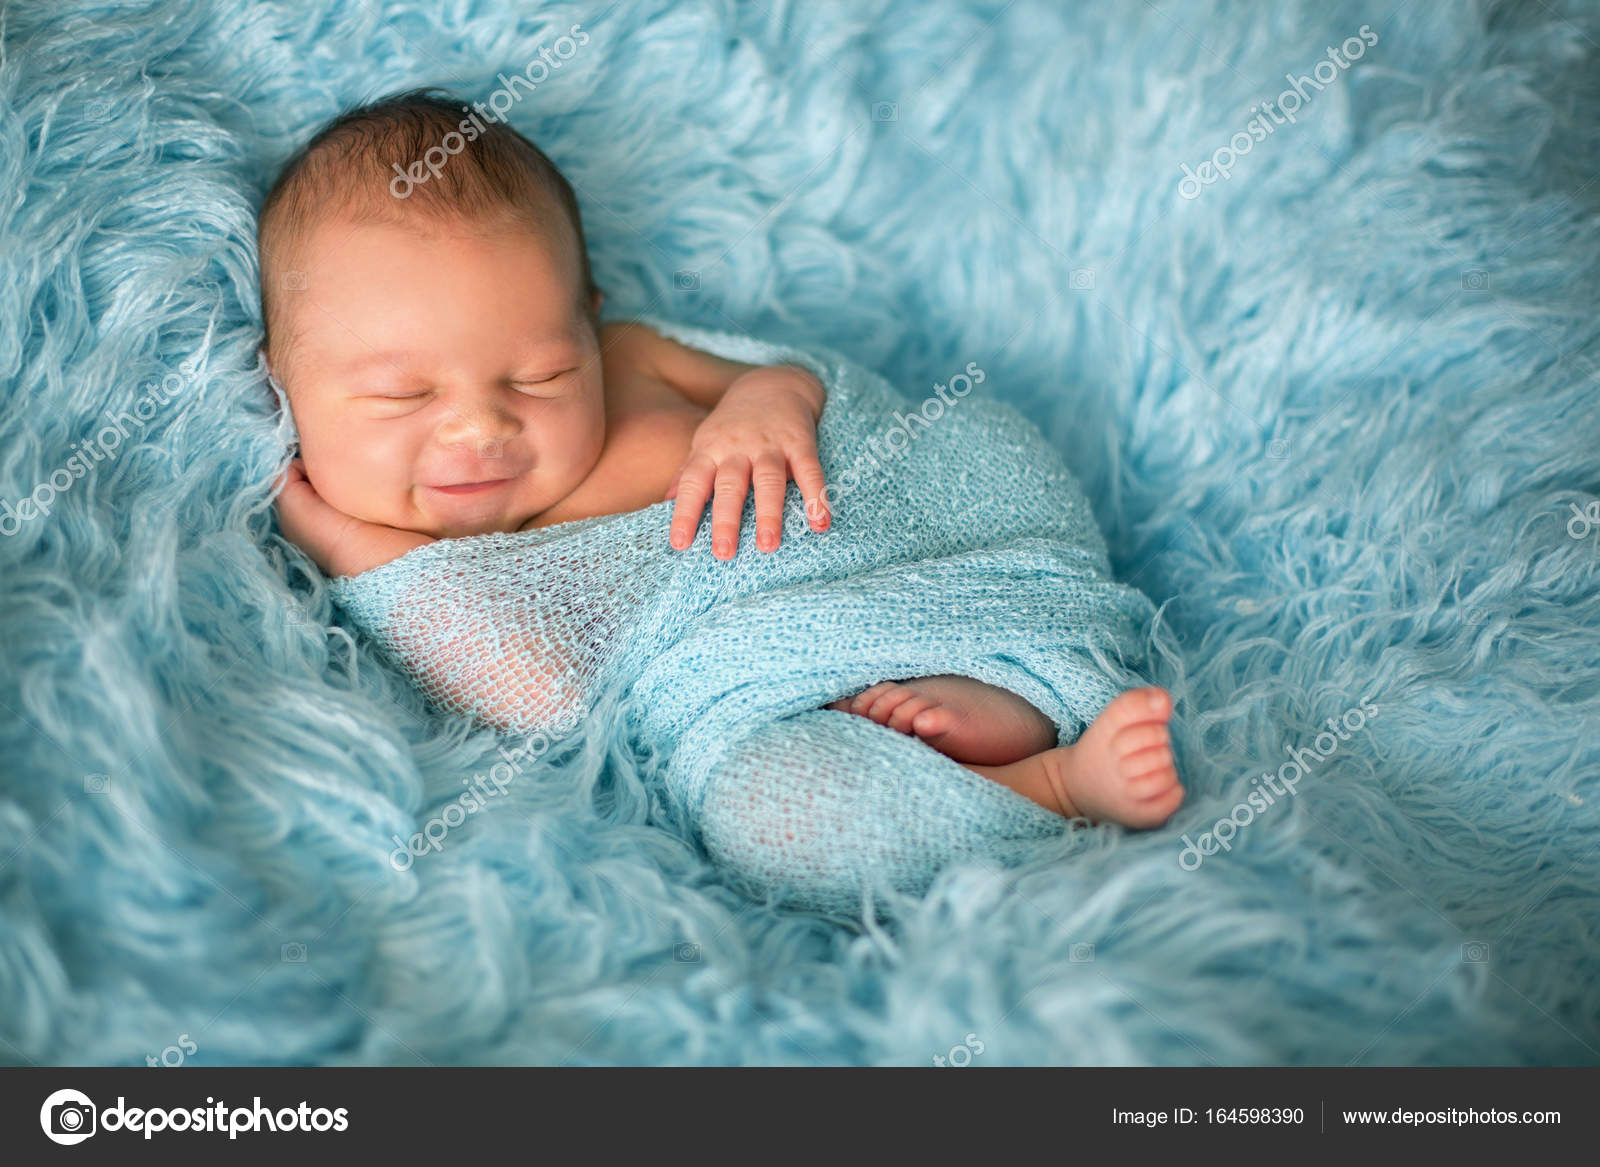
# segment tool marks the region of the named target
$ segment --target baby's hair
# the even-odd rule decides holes
[[[589,264],[578,203],[569,182],[543,152],[521,133],[472,108],[441,89],[425,88],[398,93],[346,111],[323,127],[286,163],[263,201],[258,224],[264,328],[270,343],[275,291],[270,273],[319,220],[335,210],[368,219],[400,221],[415,214],[470,220],[507,212],[539,228],[549,228],[551,198],[569,222],[578,249],[580,306],[588,313],[596,290]]]

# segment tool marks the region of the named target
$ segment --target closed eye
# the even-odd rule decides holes
[[[512,379],[511,384],[516,387],[548,385],[570,374],[577,370],[568,368],[545,376],[533,377],[520,377]]]

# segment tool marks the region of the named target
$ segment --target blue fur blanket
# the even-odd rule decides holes
[[[1596,409],[1600,18],[1587,3],[1179,3],[562,4],[310,3],[20,1],[0,25],[0,428],[0,1061],[140,1063],[175,1046],[193,1063],[930,1063],[968,1041],[973,1063],[1600,1063],[1600,552],[1600,409]],[[653,823],[642,758],[602,731],[536,757],[426,706],[409,681],[342,625],[315,570],[277,537],[269,500],[288,437],[260,368],[253,210],[277,166],[327,116],[376,94],[434,82],[505,110],[573,179],[610,306],[840,352],[917,398],[971,360],[989,373],[984,390],[1033,419],[1085,487],[1119,577],[1159,604],[1154,676],[1179,698],[1174,743],[1190,799],[1165,831],[1073,830],[1021,867],[959,861],[880,923],[772,908],[737,893],[695,845]],[[390,840],[423,830],[471,786],[484,802],[440,851],[397,872]]]

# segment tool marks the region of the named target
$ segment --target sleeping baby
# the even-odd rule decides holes
[[[878,800],[916,805],[920,772],[955,763],[962,798],[1020,819],[1011,791],[1053,815],[1148,829],[1165,823],[1183,800],[1168,739],[1171,698],[1119,668],[1149,601],[1112,581],[1077,487],[1021,418],[993,402],[959,401],[964,416],[922,427],[912,458],[864,456],[857,432],[898,400],[862,371],[758,341],[644,321],[601,323],[575,196],[560,171],[525,137],[435,93],[413,92],[358,109],[328,125],[286,166],[263,205],[259,224],[266,361],[291,410],[300,443],[277,498],[281,530],[331,578],[334,595],[440,703],[504,730],[570,728],[603,683],[632,687],[644,721],[693,792],[683,805],[704,812],[708,790],[736,787],[730,768],[784,742],[827,763],[781,789],[768,762],[761,791],[789,815],[779,827],[747,807],[712,832],[730,855],[773,833],[792,856],[821,814],[817,791],[847,788],[856,809],[877,804],[863,792],[887,777],[844,773],[855,759],[893,748],[901,789]],[[398,198],[389,181],[433,149],[445,162]],[[995,435],[997,456],[973,468],[978,430]],[[905,858],[884,838],[879,867]],[[805,522],[786,534],[784,516],[803,507]]]

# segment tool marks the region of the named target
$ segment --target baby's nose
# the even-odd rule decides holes
[[[442,445],[451,446],[473,443],[506,441],[516,436],[520,428],[516,418],[507,411],[489,406],[456,406],[438,428],[437,436]]]

